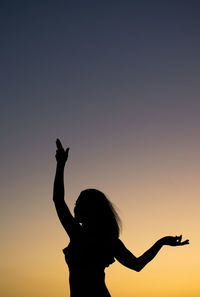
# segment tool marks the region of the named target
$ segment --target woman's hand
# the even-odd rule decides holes
[[[58,138],[56,141],[57,151],[56,149],[56,154],[55,156],[58,164],[61,165],[65,165],[66,161],[67,161],[68,157],[69,148],[68,147],[65,151],[62,145],[60,140]]]
[[[160,240],[162,245],[176,246],[180,246],[184,245],[189,244],[189,240],[182,241],[182,235],[178,236],[167,236],[160,239],[162,240]]]

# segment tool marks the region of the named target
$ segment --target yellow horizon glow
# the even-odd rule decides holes
[[[137,256],[141,254],[146,250],[159,238],[166,235],[183,234],[184,238],[189,238],[191,242],[189,246],[177,247],[163,247],[155,259],[150,263],[139,273],[130,270],[117,263],[106,269],[106,280],[111,296],[116,297],[130,296],[151,297],[196,297],[200,294],[199,281],[198,277],[200,261],[198,256],[200,243],[198,235],[199,230],[197,222],[199,202],[194,203],[198,190],[192,187],[184,193],[184,188],[180,191],[179,187],[173,186],[175,200],[171,196],[171,189],[156,189],[152,186],[145,189],[134,189],[135,199],[126,203],[122,199],[124,193],[130,197],[133,195],[133,190],[128,191],[127,187],[112,191],[107,188],[105,192],[109,193],[109,198],[118,206],[123,225],[123,229],[121,237],[127,247]],[[5,219],[5,229],[10,233],[9,240],[3,242],[2,253],[2,269],[1,273],[3,285],[1,295],[5,297],[24,296],[35,297],[46,296],[50,297],[61,296],[66,296],[66,290],[69,295],[68,270],[62,251],[69,241],[57,218],[51,198],[52,194],[49,189],[47,193],[48,199],[42,204],[42,208],[38,213],[37,208],[32,209],[32,214],[25,213],[23,218],[20,216],[24,213],[19,209],[18,216]],[[162,192],[163,193],[162,202],[157,196]],[[195,195],[188,201],[188,193]],[[70,198],[70,204],[72,209],[74,201]],[[148,193],[148,201],[144,199]],[[31,201],[35,198],[29,197]]]

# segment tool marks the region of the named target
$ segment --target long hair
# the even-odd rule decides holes
[[[74,208],[79,208],[79,212],[81,211],[86,214],[84,215],[90,219],[90,224],[94,230],[96,232],[102,237],[111,239],[118,238],[120,233],[121,227],[121,221],[113,205],[105,195],[105,194],[100,191],[96,189],[86,189],[80,193],[80,195],[77,200],[76,207]]]

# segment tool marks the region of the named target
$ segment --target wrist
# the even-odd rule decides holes
[[[61,162],[57,162],[57,169],[64,170],[65,164],[66,163]]]
[[[157,243],[160,247],[164,246],[165,245],[164,240],[164,238],[162,238],[158,240]]]

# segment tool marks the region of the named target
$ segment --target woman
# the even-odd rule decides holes
[[[81,192],[76,202],[74,210],[74,218],[64,200],[64,169],[68,156],[69,148],[64,149],[59,139],[56,142],[57,148],[56,155],[57,165],[54,186],[53,198],[58,216],[70,239],[69,245],[63,250],[69,269],[70,297],[81,297],[85,296],[90,297],[109,297],[110,295],[105,284],[105,275],[104,270],[117,259],[120,263],[129,268],[139,272],[148,263],[152,260],[164,245],[177,246],[181,246],[189,243],[188,240],[182,241],[182,236],[167,236],[160,239],[148,250],[141,257],[136,257],[127,249],[119,238],[120,220],[110,201],[106,197],[103,193],[95,189],[88,189]]]

